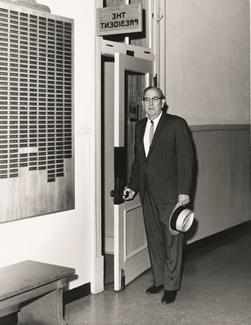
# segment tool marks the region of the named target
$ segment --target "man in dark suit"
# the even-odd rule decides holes
[[[161,302],[164,304],[173,302],[180,287],[183,249],[183,232],[176,235],[172,235],[169,230],[169,218],[175,206],[188,204],[190,201],[190,195],[192,178],[193,160],[193,149],[189,129],[185,120],[175,115],[168,114],[162,110],[164,103],[164,97],[161,89],[152,86],[145,89],[143,96],[143,104],[147,117],[137,122],[135,129],[135,154],[131,172],[131,176],[128,185],[124,191],[124,197],[127,201],[133,199],[136,194],[139,193],[142,204],[149,253],[153,277],[153,285],[145,291],[149,294],[159,293],[164,287],[164,293]]]

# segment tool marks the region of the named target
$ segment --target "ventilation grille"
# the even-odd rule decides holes
[[[47,170],[47,182],[54,182],[57,177],[64,176],[64,159],[72,157],[72,23],[59,19],[52,19],[42,15],[36,15],[9,9],[0,8],[0,179],[18,177],[21,169],[25,167],[31,170]]]

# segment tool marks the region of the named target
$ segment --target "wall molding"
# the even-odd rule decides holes
[[[221,131],[238,130],[250,130],[251,125],[249,124],[228,124],[230,125],[224,124],[214,124],[210,125],[191,125],[189,126],[192,132],[196,132],[213,131]]]

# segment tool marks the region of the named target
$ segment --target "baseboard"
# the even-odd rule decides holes
[[[212,243],[216,244],[216,241],[219,241],[234,237],[235,236],[239,237],[241,233],[246,232],[250,232],[251,230],[251,221],[247,221],[247,222],[242,223],[227,229],[220,232],[201,239],[199,240],[186,245],[185,250],[187,253],[192,252],[199,248],[209,245]]]
[[[63,296],[64,301],[64,305],[72,302],[79,299],[84,297],[90,294],[91,290],[90,291],[91,286],[90,283],[88,283],[83,285],[82,285],[73,289],[69,290],[64,293],[64,298]]]

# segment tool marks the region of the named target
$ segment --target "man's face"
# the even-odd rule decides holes
[[[152,88],[148,90],[147,90],[144,96],[143,101],[143,105],[145,109],[147,115],[150,120],[154,119],[161,113],[162,105],[162,101],[161,97],[162,95],[159,91],[158,89]]]

